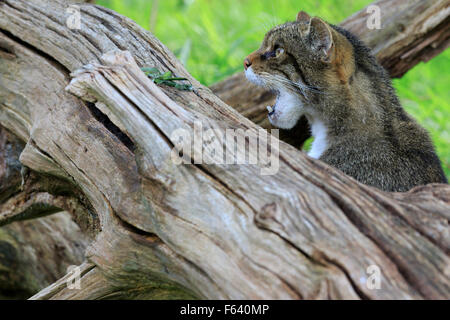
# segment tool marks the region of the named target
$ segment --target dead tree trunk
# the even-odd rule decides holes
[[[5,226],[0,228],[0,299],[22,299],[27,298],[62,277],[67,271],[68,266],[81,264],[84,259],[84,251],[89,242],[76,223],[72,221],[69,213],[61,212],[51,216],[33,220],[12,222],[16,219],[25,219],[28,215],[32,216],[47,215],[61,211],[67,204],[61,202],[64,198],[53,196],[45,190],[37,190],[38,183],[21,185],[21,166],[19,158],[25,144],[0,126],[0,219]],[[33,184],[33,189],[29,187]]]
[[[444,0],[435,1],[421,0],[380,0],[372,3],[380,8],[381,18],[381,29],[376,30],[367,28],[369,13],[364,9],[343,21],[340,26],[352,32],[364,41],[373,51],[378,60],[388,71],[393,78],[399,78],[421,61],[426,62],[447,48],[450,43],[450,27],[449,2]],[[246,81],[243,73],[239,73],[227,79],[212,86],[211,89],[224,101],[246,117],[261,126],[268,129],[273,128],[267,118],[266,105],[274,105],[274,95]],[[303,117],[292,130],[280,130],[280,139],[297,147],[301,147],[304,141],[311,136],[307,120]]]
[[[66,212],[60,212],[50,216],[32,220],[14,222],[0,229],[0,285],[0,299],[26,299],[45,287],[51,284],[66,274],[69,266],[81,264],[84,260],[84,252],[88,244],[85,236],[80,230],[77,224],[71,220],[71,216]]]
[[[448,223],[450,208],[450,186],[436,184],[417,188],[407,193],[385,193],[363,185],[334,169],[273,138],[270,151],[279,161],[279,169],[275,175],[261,175],[264,164],[248,165],[227,165],[218,163],[209,150],[212,141],[228,150],[223,132],[234,128],[238,139],[258,134],[259,127],[228,106],[190,76],[169,50],[154,37],[127,19],[109,10],[91,5],[81,5],[82,25],[80,31],[66,28],[66,1],[8,0],[0,2],[0,124],[26,143],[19,161],[31,171],[25,175],[24,190],[47,192],[54,206],[65,207],[94,239],[86,250],[86,262],[81,265],[81,290],[70,290],[64,277],[32,298],[39,299],[160,298],[254,298],[353,299],[450,298],[450,284],[448,280],[449,250]],[[182,128],[194,136],[197,122],[205,129],[214,128],[214,134],[194,144],[192,153],[182,154],[189,163],[178,165],[173,161],[173,147],[179,144],[173,133]],[[190,92],[152,83],[139,69],[143,66],[152,66],[190,80],[196,90]],[[367,268],[374,265],[381,270],[381,290],[375,290],[367,285]],[[13,220],[43,214],[33,210],[24,216],[18,201],[5,219]],[[203,154],[203,162],[196,161],[199,154]]]

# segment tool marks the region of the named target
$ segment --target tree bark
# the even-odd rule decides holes
[[[370,15],[365,8],[343,21],[340,26],[354,33],[369,46],[379,62],[383,65],[393,78],[399,78],[420,62],[426,62],[446,49],[450,43],[450,27],[449,2],[444,0],[429,1],[425,0],[379,0],[371,4],[380,7],[381,19],[381,29],[368,29],[367,24]],[[224,101],[246,117],[264,128],[269,129],[273,128],[267,118],[267,111],[266,106],[274,104],[274,94],[254,85],[247,81],[242,72],[211,86],[212,91]],[[304,116],[292,130],[280,130],[280,139],[297,147],[301,147],[304,141],[310,137],[309,126]]]
[[[22,185],[22,167],[19,158],[24,148],[24,143],[0,126],[0,226],[8,224],[0,228],[0,299],[12,299],[27,298],[54,282],[66,274],[68,265],[80,265],[84,259],[84,252],[89,242],[87,236],[81,232],[78,224],[74,222],[68,212],[61,212],[62,208],[71,209],[75,208],[68,197],[50,195],[45,189],[39,190],[39,183],[29,183],[39,177],[32,178],[35,174],[27,175],[28,183]],[[11,222],[26,219],[28,215],[34,217],[48,215],[58,213],[52,216],[34,220]]]
[[[81,4],[82,28],[74,31],[66,28],[65,1],[7,0],[0,3],[0,75],[0,124],[26,143],[20,157],[21,164],[30,169],[32,178],[25,178],[25,185],[39,183],[39,192],[45,191],[55,199],[69,198],[76,202],[71,212],[95,238],[86,249],[86,262],[80,266],[81,290],[71,290],[66,285],[68,275],[35,295],[33,299],[169,298],[264,299],[412,299],[429,298],[446,299],[450,298],[448,221],[450,209],[450,186],[435,184],[416,188],[410,192],[389,194],[360,184],[353,179],[319,161],[309,158],[291,146],[271,137],[272,165],[279,161],[278,171],[272,175],[261,174],[267,163],[240,165],[221,164],[210,150],[213,142],[231,152],[235,147],[225,143],[225,129],[234,129],[238,139],[260,134],[260,127],[239,114],[191,77],[170,51],[153,36],[128,19],[104,8]],[[177,165],[173,151],[180,141],[173,136],[182,129],[194,136],[200,122],[205,129],[214,128],[214,135],[195,143],[191,152],[182,153],[187,164]],[[154,83],[139,69],[145,65],[189,79],[194,88],[192,92]],[[381,289],[375,290],[369,284],[367,268],[374,265],[381,270]],[[20,213],[11,213],[8,221],[21,218]],[[260,156],[249,148],[250,155]],[[204,161],[197,161],[201,153]]]
[[[59,212],[50,216],[39,219],[15,222],[0,228],[0,299],[26,299],[56,281],[67,273],[67,268],[72,265],[80,265],[84,260],[84,252],[88,244],[85,236],[76,223],[72,221],[69,212]]]

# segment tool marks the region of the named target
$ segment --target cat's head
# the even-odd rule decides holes
[[[311,18],[307,13],[300,11],[295,22],[289,22],[275,27],[266,34],[261,46],[258,50],[250,54],[244,61],[244,66],[247,79],[258,85],[266,87],[276,92],[278,97],[277,102],[273,109],[269,108],[269,120],[276,126],[287,129],[292,128],[305,111],[303,107],[311,105],[318,99],[320,94],[332,95],[341,91],[343,86],[347,85],[354,70],[353,45],[341,34],[321,19],[316,17]]]

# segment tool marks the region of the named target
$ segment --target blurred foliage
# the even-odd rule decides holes
[[[195,78],[206,85],[219,81],[242,69],[243,58],[258,47],[264,35],[271,27],[287,21],[294,20],[297,12],[303,10],[314,16],[319,16],[331,23],[337,24],[350,15],[369,4],[372,0],[280,0],[276,1],[270,0],[97,0],[98,4],[112,9],[130,18],[146,29],[150,29],[165,45],[175,53]],[[448,50],[426,64],[420,64],[400,79],[394,80],[394,84],[406,110],[428,129],[432,137],[448,177],[450,177],[450,91],[450,53]]]
[[[400,79],[394,79],[394,85],[405,109],[425,127],[431,135],[447,176],[450,181],[450,51],[447,50],[434,58],[426,64],[422,63],[418,65]]]

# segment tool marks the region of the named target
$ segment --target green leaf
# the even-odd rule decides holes
[[[145,67],[140,69],[158,85],[163,84],[169,86],[174,87],[180,90],[191,91],[193,90],[191,83],[187,84],[175,82],[176,81],[188,81],[188,79],[183,77],[174,77],[171,71],[166,71],[168,72],[162,73],[157,68],[151,67]]]
[[[170,78],[166,80],[174,81],[179,80],[179,81],[188,80],[187,78],[181,77],[172,77],[174,78]]]
[[[162,79],[167,80],[171,78],[172,77],[172,73],[169,71],[168,71],[163,74],[161,76]]]
[[[151,77],[154,78],[162,75],[161,74],[161,73],[157,68],[153,67],[143,67],[145,68],[141,68],[141,69],[146,75]]]

